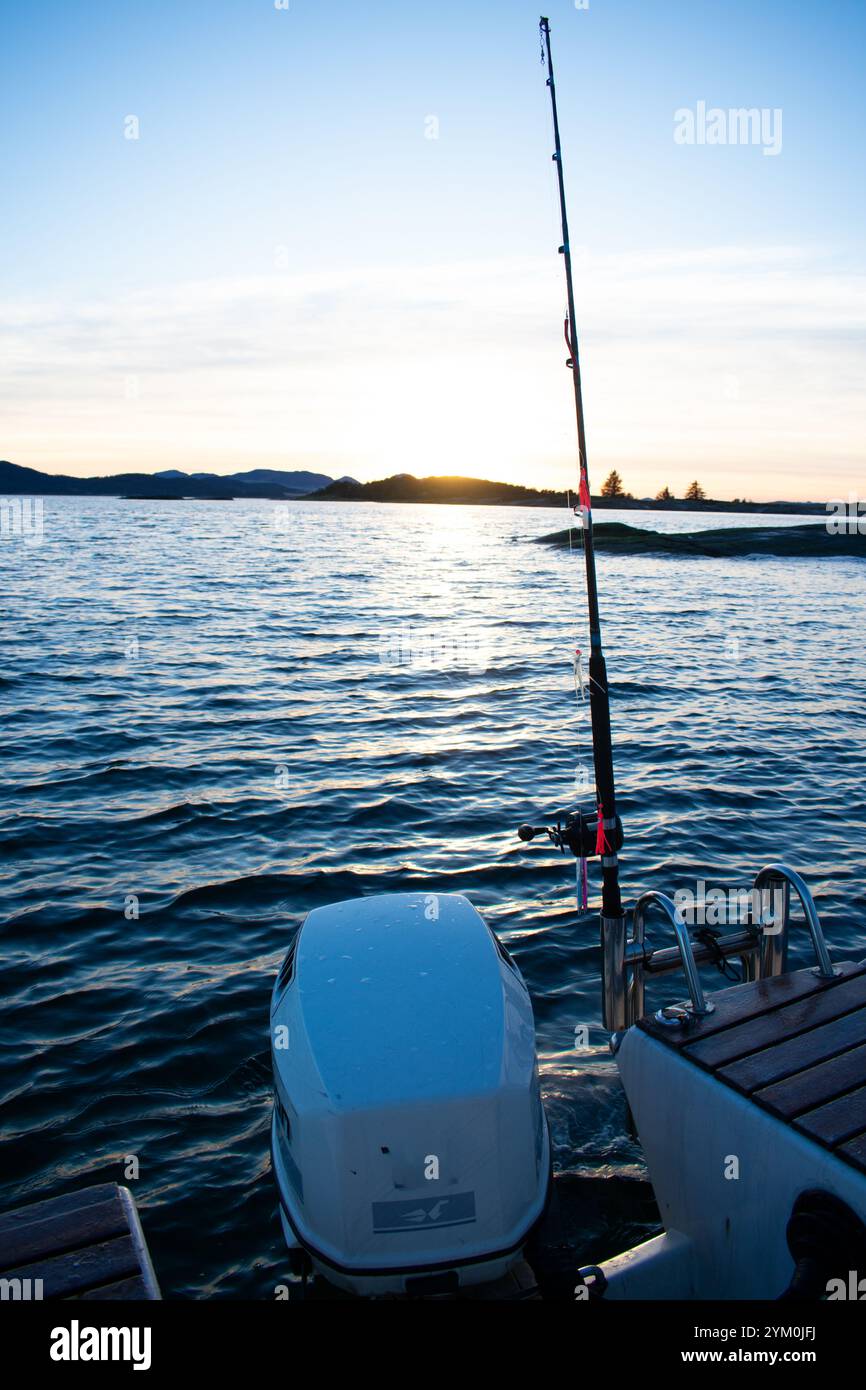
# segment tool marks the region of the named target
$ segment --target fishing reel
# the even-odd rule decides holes
[[[526,824],[520,826],[517,832],[520,840],[527,843],[541,835],[546,835],[551,843],[563,853],[570,850],[577,859],[597,858],[598,814],[579,810],[568,813],[564,822],[559,819],[554,825],[537,827]],[[607,852],[618,852],[622,846],[624,837],[621,819],[617,815],[613,829],[605,829],[604,835]]]

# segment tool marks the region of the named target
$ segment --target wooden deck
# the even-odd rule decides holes
[[[101,1184],[58,1198],[46,1200],[0,1215],[0,1279],[8,1282],[3,1287],[15,1289],[12,1298],[119,1300],[159,1299],[160,1295],[131,1191],[115,1184]],[[20,1287],[8,1281],[21,1281]]]
[[[808,969],[754,983],[741,984],[711,995],[716,1011],[679,1029],[664,1026],[648,1016],[637,1025],[690,1060],[862,1172],[866,1172],[866,963],[843,963],[839,977],[824,981]]]

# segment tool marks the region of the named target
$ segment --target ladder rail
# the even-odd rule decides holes
[[[649,890],[638,899],[633,912],[632,943],[643,948],[645,939],[645,917],[651,906],[656,905],[664,912],[674,930],[681,967],[685,974],[689,992],[692,1014],[697,1017],[703,1017],[713,1011],[713,1004],[706,1000],[698,973],[692,944],[685,919],[669,896],[657,890]],[[630,1022],[643,1015],[643,976],[645,964],[645,952],[642,948],[640,957],[635,955],[631,989],[629,993],[629,1001],[635,1011],[640,1006],[641,1013],[631,1013]]]
[[[790,888],[795,891],[804,910],[818,964],[814,973],[821,978],[830,979],[840,974],[839,969],[833,967],[816,907],[811,892],[802,878],[795,870],[783,864],[770,864],[764,866],[755,877],[752,890],[764,890],[771,882],[782,882],[785,886],[785,905],[782,922],[778,931],[770,931],[768,923],[762,923],[762,934],[765,941],[772,936],[779,936],[786,947],[790,923]]]

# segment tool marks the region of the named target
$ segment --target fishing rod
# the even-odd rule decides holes
[[[583,404],[576,324],[574,293],[562,155],[548,17],[540,17],[542,61],[546,59],[553,125],[562,232],[562,244],[559,249],[564,261],[567,295],[567,315],[565,327],[574,392],[579,458],[579,499],[583,534],[590,638],[589,691],[598,817],[594,852],[600,856],[602,869],[602,939],[621,939],[623,911],[619,880],[618,850],[622,836],[616,805],[608,680],[601,633]],[[585,823],[581,814],[579,838],[582,854],[585,846]]]

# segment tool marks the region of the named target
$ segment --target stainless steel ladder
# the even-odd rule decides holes
[[[667,894],[654,890],[644,893],[634,906],[630,936],[626,918],[602,920],[602,963],[604,1024],[613,1033],[619,1033],[645,1014],[645,985],[647,975],[659,976],[682,970],[688,986],[689,1002],[671,1014],[671,1022],[682,1022],[685,1015],[701,1017],[713,1011],[712,1001],[706,997],[698,973],[698,965],[738,958],[742,963],[742,980],[752,981],[786,973],[792,888],[803,907],[817,961],[814,974],[828,980],[839,974],[832,964],[814,901],[808,887],[796,871],[781,863],[764,866],[754,878],[750,897],[753,903],[760,894],[759,920],[708,944],[692,942],[684,915]],[[658,906],[673,929],[677,944],[671,947],[647,949],[644,926],[649,909]],[[781,913],[772,913],[770,896],[774,889],[782,893]]]

